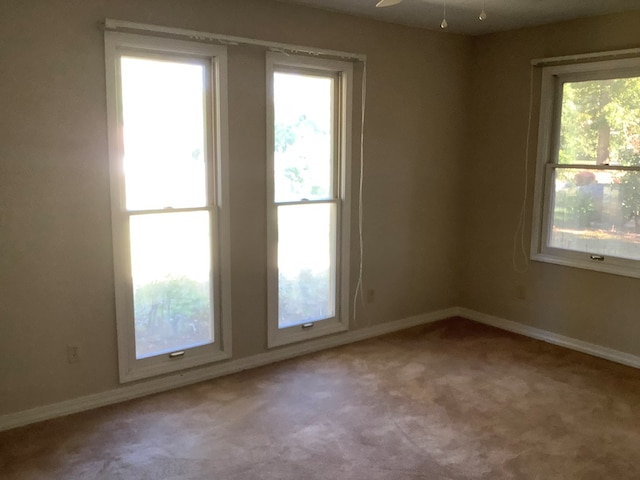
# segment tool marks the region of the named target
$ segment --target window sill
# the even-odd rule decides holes
[[[276,331],[269,331],[268,348],[278,347],[319,337],[347,331],[349,326],[344,323],[328,320],[324,320],[315,323],[312,329],[303,329],[301,325],[296,326],[283,329],[279,329]]]
[[[608,264],[605,256],[605,262],[589,259],[590,254],[575,252],[569,252],[568,254],[562,255],[547,253],[539,253],[530,255],[532,260],[542,262],[605,273],[636,278],[640,278],[640,267],[635,267],[627,265],[622,265],[619,258],[612,257]]]

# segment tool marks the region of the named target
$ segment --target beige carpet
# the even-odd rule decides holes
[[[0,477],[4,480],[25,479],[331,479],[335,480],[418,479],[442,480],[483,479],[616,479],[640,479],[640,371],[459,319],[452,319],[142,399],[0,434]]]

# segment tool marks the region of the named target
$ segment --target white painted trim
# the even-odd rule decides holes
[[[105,406],[188,385],[212,379],[218,377],[269,364],[314,352],[371,338],[412,327],[437,321],[456,316],[460,310],[456,308],[449,308],[425,314],[418,315],[395,321],[301,343],[291,345],[248,357],[218,363],[184,372],[171,374],[167,376],[124,385],[118,388],[23,411],[0,416],[0,431],[6,430],[54,418]]]
[[[457,308],[457,315],[473,321],[515,333],[580,352],[632,367],[636,368],[640,368],[640,356],[638,356],[602,346],[583,341],[527,325],[486,314],[465,308]]]

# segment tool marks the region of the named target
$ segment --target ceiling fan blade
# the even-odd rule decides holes
[[[396,5],[402,2],[402,0],[380,0],[376,5],[376,7],[386,7]]]

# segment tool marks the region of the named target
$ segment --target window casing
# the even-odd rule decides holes
[[[547,262],[640,278],[640,59],[635,58],[568,65],[545,67],[542,72],[541,104],[532,239],[532,259]]]
[[[348,62],[275,53],[267,53],[267,89],[268,111],[267,117],[268,161],[267,175],[268,327],[268,346],[273,347],[347,330],[349,313],[349,254],[351,116],[352,64]]]
[[[229,227],[227,167],[226,51],[223,47],[116,32],[105,32],[105,41],[115,285],[120,381],[125,382],[200,365],[230,357]]]

